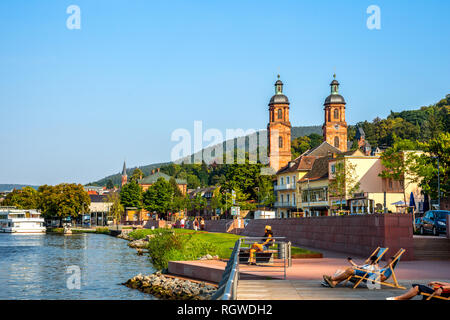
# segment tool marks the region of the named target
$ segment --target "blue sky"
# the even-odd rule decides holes
[[[329,84],[335,71],[341,84],[340,92],[347,100],[347,122],[351,124],[389,115],[390,110],[398,111],[432,104],[450,93],[450,1],[272,1],[258,0],[230,1],[210,0],[206,1],[72,0],[6,0],[0,3],[0,183],[53,184],[64,182],[86,183],[119,172],[125,158],[129,167],[170,160],[170,152],[175,143],[169,139],[176,128],[186,128],[192,132],[194,120],[202,120],[204,129],[216,128],[224,132],[226,128],[261,129],[266,127],[268,119],[267,105],[278,73],[285,84],[285,92],[291,102],[291,125],[320,125],[323,120],[323,101],[329,93]],[[368,30],[366,8],[373,3],[381,8],[381,30]],[[74,4],[81,8],[81,30],[66,29],[67,7]]]

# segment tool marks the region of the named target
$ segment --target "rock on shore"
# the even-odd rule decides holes
[[[209,300],[216,290],[216,286],[208,285],[203,282],[199,283],[187,280],[169,277],[164,275],[159,272],[146,276],[140,274],[128,280],[124,285],[131,288],[139,290],[146,293],[151,294],[161,299],[174,300]]]

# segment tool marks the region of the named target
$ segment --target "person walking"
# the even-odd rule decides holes
[[[193,225],[194,230],[197,231],[199,226],[199,222],[197,218],[197,216],[194,220]]]
[[[184,228],[185,224],[185,219],[183,218],[185,217],[181,218],[180,223],[180,228]]]
[[[205,221],[203,217],[202,216],[200,223],[200,227],[201,231],[204,231],[205,227]]]

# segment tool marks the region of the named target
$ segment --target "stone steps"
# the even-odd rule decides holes
[[[450,239],[444,238],[429,238],[423,237],[425,238],[414,238],[414,255],[416,260],[450,260]]]

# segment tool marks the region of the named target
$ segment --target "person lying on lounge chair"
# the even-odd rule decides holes
[[[355,275],[363,276],[367,272],[374,273],[380,271],[379,267],[377,263],[377,256],[373,255],[370,259],[369,263],[361,266],[357,266],[350,257],[348,260],[353,266],[348,268],[343,272],[339,273],[336,273],[332,276],[324,275],[323,278],[325,282],[329,286],[333,288],[342,281],[347,280],[350,276]],[[380,281],[385,281],[386,279],[385,275],[380,275]],[[366,271],[359,270],[357,269],[363,269]]]
[[[450,298],[450,283],[434,281],[429,283],[428,286],[419,284],[412,284],[412,288],[408,291],[402,295],[394,297],[389,297],[385,300],[408,300],[420,294],[424,293],[423,300],[426,300],[430,295],[437,296],[441,296],[445,298]]]

